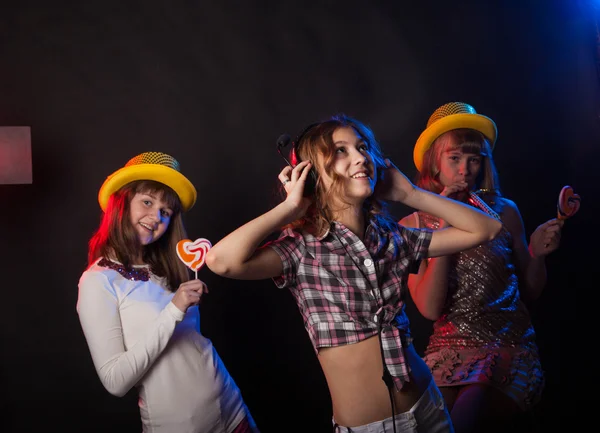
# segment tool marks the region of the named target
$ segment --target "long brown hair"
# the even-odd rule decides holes
[[[335,172],[334,167],[336,146],[333,141],[333,135],[336,130],[342,127],[352,127],[367,145],[379,177],[386,168],[382,151],[371,129],[361,122],[343,114],[338,114],[309,128],[302,136],[296,148],[301,160],[319,161],[320,157],[323,161],[323,169],[333,180],[331,187],[326,188],[318,175],[312,202],[304,217],[291,224],[292,227],[305,229],[316,236],[321,236],[329,229],[336,210],[331,207],[334,202],[333,197],[343,197],[343,178]],[[363,209],[367,217],[374,218],[380,227],[389,228],[396,226],[396,222],[391,217],[388,212],[386,203],[371,196],[364,202]],[[317,165],[313,163],[313,169],[319,172]]]
[[[477,131],[472,129],[455,129],[446,132],[438,137],[424,154],[422,167],[420,172],[417,176],[416,185],[422,188],[439,194],[445,188],[439,180],[440,170],[440,161],[443,152],[458,149],[465,153],[470,153],[477,154],[482,156],[482,167],[475,182],[475,190],[483,190],[490,194],[501,195],[497,171],[493,159],[490,144],[484,135]]]
[[[147,180],[141,180],[127,184],[111,195],[99,227],[88,242],[88,266],[91,266],[99,257],[114,258],[123,264],[125,268],[131,269],[133,259],[138,255],[140,248],[142,248],[142,258],[144,263],[148,264],[155,275],[166,278],[170,290],[176,291],[181,283],[190,280],[189,272],[183,263],[177,258],[176,247],[179,240],[188,238],[182,219],[181,203],[177,194],[169,187],[159,182]],[[158,195],[166,202],[173,213],[166,231],[159,239],[145,246],[141,246],[136,232],[130,221],[130,200],[138,193],[149,193]]]

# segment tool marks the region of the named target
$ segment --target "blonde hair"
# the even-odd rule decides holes
[[[304,217],[290,224],[291,227],[305,229],[316,236],[321,236],[328,231],[338,209],[333,208],[334,197],[343,197],[343,178],[334,169],[336,147],[333,141],[333,135],[336,130],[343,127],[352,127],[367,145],[379,177],[383,172],[385,165],[384,158],[380,147],[371,129],[361,122],[343,114],[338,114],[325,121],[315,124],[302,134],[296,146],[296,151],[301,160],[322,161],[322,166],[312,165],[317,174],[317,180],[313,200]],[[368,216],[374,218],[381,227],[391,228],[397,224],[388,213],[386,203],[371,196],[364,202],[363,209]],[[324,170],[333,181],[331,188],[326,188],[320,178],[320,170]]]

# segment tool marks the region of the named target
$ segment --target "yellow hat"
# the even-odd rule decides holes
[[[105,210],[111,195],[122,187],[131,182],[139,180],[152,180],[165,184],[174,190],[177,194],[181,202],[183,211],[187,211],[193,207],[197,197],[197,192],[194,186],[184,175],[180,173],[180,166],[177,160],[170,155],[160,152],[145,152],[129,160],[124,167],[116,171],[107,177],[100,189],[98,197],[99,204],[103,211]]]
[[[421,171],[424,153],[428,150],[437,137],[450,130],[464,128],[473,129],[482,133],[490,142],[491,150],[493,150],[497,135],[497,129],[494,121],[487,117],[476,113],[475,109],[471,105],[460,102],[450,102],[436,109],[429,119],[426,128],[419,137],[415,145],[413,156],[415,165],[419,171]]]

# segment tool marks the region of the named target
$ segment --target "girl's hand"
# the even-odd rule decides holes
[[[531,236],[529,247],[530,255],[534,258],[539,257],[543,257],[554,251],[559,247],[562,227],[564,222],[554,218],[538,226]]]
[[[415,191],[415,187],[412,183],[389,159],[385,159],[385,164],[386,168],[378,168],[379,170],[383,170],[375,189],[375,195],[378,199],[394,201],[400,202],[404,202],[409,195]]]
[[[204,293],[209,293],[206,284],[202,281],[198,279],[194,279],[189,281],[188,281],[181,284],[175,294],[172,300],[173,304],[180,310],[185,313],[190,306],[197,305],[200,303],[201,297]]]
[[[287,195],[285,202],[291,206],[293,210],[293,220],[300,218],[305,214],[311,202],[309,198],[303,196],[306,179],[312,166],[311,161],[302,161],[292,169],[290,166],[286,166],[280,173],[278,177]]]
[[[464,192],[466,191],[468,187],[468,183],[465,181],[458,181],[460,182],[456,182],[451,185],[444,187],[443,191],[439,194],[446,197],[453,198],[460,192]]]
[[[462,201],[460,197],[468,192],[468,183],[465,181],[458,181],[448,186],[444,187],[440,194],[442,196],[455,199]],[[439,225],[439,229],[451,226],[444,220],[440,218]]]

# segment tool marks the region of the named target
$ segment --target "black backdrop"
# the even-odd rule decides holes
[[[532,311],[547,377],[547,388],[537,416],[543,431],[558,431],[565,415],[576,408],[575,380],[585,369],[586,344],[580,348],[576,327],[576,295],[592,266],[593,216],[599,132],[599,100],[595,2],[518,0],[396,2],[338,1],[268,2],[122,0],[118,1],[17,1],[0,5],[0,126],[32,126],[33,185],[0,185],[0,266],[3,284],[1,380],[4,395],[2,431],[19,432],[140,432],[135,393],[119,399],[108,394],[97,379],[76,315],[77,281],[86,264],[87,241],[101,217],[95,194],[105,177],[139,152],[157,150],[173,154],[199,190],[199,203],[185,218],[191,238],[204,237],[214,241],[279,201],[276,176],[283,164],[274,147],[281,132],[294,133],[308,123],[342,111],[372,126],[387,155],[408,175],[413,177],[412,146],[434,108],[453,100],[466,101],[496,121],[500,132],[495,154],[505,195],[518,203],[529,234],[541,223],[554,216],[557,194],[568,183],[583,197],[581,212],[565,226],[561,249],[548,258],[549,285]],[[203,333],[211,338],[240,387],[263,432],[329,432],[331,410],[325,382],[289,292],[277,290],[271,281],[244,282],[221,279],[203,268],[199,273],[211,289],[201,308]],[[418,347],[422,349],[431,326],[409,306]],[[398,219],[411,210],[393,207]]]

